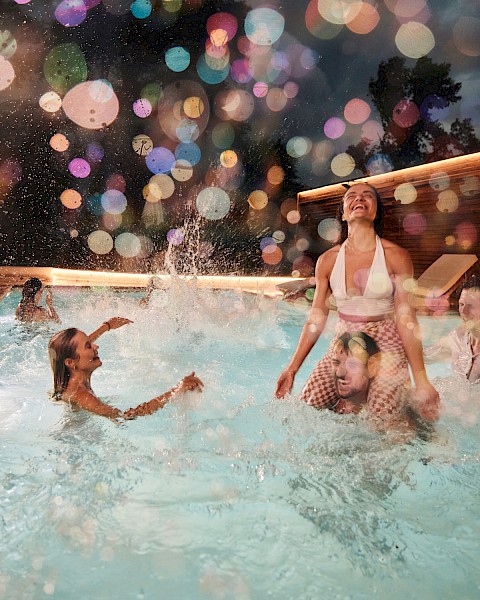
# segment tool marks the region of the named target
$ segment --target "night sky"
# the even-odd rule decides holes
[[[76,0],[52,1],[2,0],[0,28],[0,111],[2,122],[0,158],[0,230],[3,264],[34,264],[145,271],[161,268],[167,247],[175,248],[179,270],[198,269],[202,272],[251,272],[308,274],[315,240],[303,233],[294,201],[297,191],[477,150],[480,133],[479,68],[480,44],[480,6],[467,1],[387,0],[367,3],[360,0],[294,0],[287,2],[204,2],[200,0]],[[378,76],[380,64],[397,57],[403,61],[404,71],[389,72],[381,92],[383,114],[368,85]],[[432,76],[422,98],[406,78],[420,64],[426,64]],[[435,137],[442,139],[442,156],[435,149]],[[193,253],[200,259],[196,265],[184,259]],[[445,65],[442,77],[435,78],[438,65]],[[461,136],[450,128],[460,122]],[[447,97],[455,84],[459,92]]]

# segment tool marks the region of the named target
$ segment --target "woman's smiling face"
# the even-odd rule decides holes
[[[343,219],[349,222],[353,219],[363,219],[367,218],[373,222],[376,216],[377,208],[377,204],[376,195],[373,189],[367,184],[357,184],[350,187],[343,198]]]
[[[103,364],[102,363],[98,355],[98,350],[99,346],[92,342],[89,337],[84,332],[78,331],[75,335],[73,339],[76,345],[76,352],[75,365],[77,370],[91,372]]]

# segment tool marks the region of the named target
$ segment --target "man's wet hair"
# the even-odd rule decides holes
[[[335,346],[341,344],[346,352],[350,353],[356,356],[361,355],[364,359],[365,364],[369,358],[379,353],[380,349],[374,339],[363,331],[355,331],[353,332],[346,332],[336,338]]]

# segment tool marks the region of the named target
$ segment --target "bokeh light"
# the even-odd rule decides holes
[[[112,214],[119,214],[123,213],[127,206],[127,200],[125,196],[120,190],[111,189],[104,192],[101,196],[101,204],[105,212]]]
[[[114,242],[112,236],[108,232],[100,230],[96,230],[89,235],[87,239],[88,246],[94,253],[102,255],[107,254],[113,249]]]
[[[250,194],[248,198],[248,202],[251,207],[256,210],[261,210],[267,206],[268,202],[268,195],[262,190],[256,190]]]
[[[365,35],[373,31],[380,21],[380,16],[375,6],[366,2],[362,2],[360,9],[356,15],[351,20],[346,23],[346,26],[353,32],[360,35]]]
[[[148,169],[155,174],[168,173],[174,165],[176,159],[173,153],[168,148],[162,147],[154,147],[148,154],[145,159]]]
[[[165,87],[158,104],[158,117],[160,125],[165,134],[171,139],[177,141],[194,141],[205,129],[208,123],[210,116],[210,111],[208,98],[202,86],[198,82],[187,80],[180,80]],[[194,120],[190,119],[185,113],[184,109],[185,101],[189,98],[198,98],[197,102],[201,101],[203,109],[200,115]],[[182,138],[179,137],[182,130],[183,132]]]
[[[176,228],[169,230],[167,233],[167,241],[171,244],[176,246],[182,244],[184,240],[185,236],[184,231],[180,228]]]
[[[131,258],[135,257],[140,254],[141,250],[141,243],[138,237],[132,233],[126,232],[122,233],[115,238],[115,249],[117,253],[126,258]]]
[[[270,184],[275,185],[281,185],[285,177],[285,173],[283,169],[277,165],[273,165],[275,166],[270,167],[267,173],[267,179]]]
[[[153,141],[148,135],[144,134],[139,134],[134,137],[132,141],[132,148],[137,154],[141,156],[145,156],[149,154],[153,148]]]
[[[318,2],[318,10],[320,15],[328,22],[338,25],[343,25],[348,23],[360,14],[363,2],[360,0],[322,0]]]
[[[305,24],[308,31],[317,38],[324,40],[329,40],[335,38],[341,31],[344,25],[340,24],[335,24],[327,20],[319,13],[318,0],[310,0],[305,13]]]
[[[341,153],[335,156],[331,162],[331,169],[334,174],[340,177],[346,177],[350,175],[355,168],[355,161],[352,156],[346,153]]]
[[[119,173],[114,173],[109,176],[106,182],[105,188],[108,190],[117,190],[124,193],[126,189],[126,181],[124,177]]]
[[[181,72],[186,70],[190,64],[190,54],[185,48],[178,46],[166,50],[165,57],[165,61],[169,69],[175,72]]]
[[[285,20],[283,16],[275,10],[270,8],[256,8],[248,12],[245,20],[244,27],[246,35],[250,41],[259,46],[269,46],[275,43],[281,36],[284,30]]]
[[[171,174],[174,179],[178,181],[183,182],[188,181],[192,177],[193,173],[193,168],[191,164],[186,160],[179,159],[181,160],[175,160],[171,170]]]
[[[80,83],[67,92],[63,100],[63,109],[65,113],[70,120],[78,125],[87,129],[101,129],[109,125],[116,119],[119,109],[119,104],[118,99],[109,83],[103,80]]]
[[[45,60],[43,69],[45,78],[52,89],[60,94],[64,94],[69,89],[82,82],[86,81],[88,72],[87,62],[83,53],[78,45],[73,43],[68,43],[55,46],[48,54]]]
[[[408,128],[413,126],[417,122],[420,117],[420,113],[419,109],[415,103],[407,99],[401,99],[396,105],[393,110],[392,116],[394,121],[399,127],[404,128]]]
[[[478,233],[476,227],[473,223],[467,221],[458,224],[455,229],[455,234],[456,240],[458,244],[464,251],[469,251],[477,243],[478,237]]]
[[[212,42],[216,45],[224,45],[233,39],[237,33],[238,25],[237,18],[232,14],[225,12],[218,12],[207,18],[206,28]]]
[[[171,197],[175,190],[175,184],[171,177],[165,174],[159,174],[151,177],[149,181],[148,186],[151,192],[158,200],[162,199],[166,199]]]
[[[62,133],[57,133],[52,136],[50,140],[50,146],[58,152],[63,152],[67,150],[70,144],[67,138]]]
[[[283,254],[281,249],[275,244],[271,245],[268,245],[262,249],[262,258],[265,264],[272,265],[277,265],[282,260]]]
[[[458,195],[452,190],[448,189],[439,193],[437,202],[436,206],[439,211],[444,213],[453,212],[457,210],[459,205]]]
[[[134,114],[138,117],[143,119],[149,117],[152,111],[152,107],[149,100],[145,98],[139,98],[134,102],[132,106]]]
[[[99,143],[95,142],[92,142],[87,145],[86,150],[86,154],[87,160],[91,163],[97,163],[101,162],[105,154],[103,147]]]
[[[395,42],[399,50],[407,57],[416,59],[426,55],[435,47],[435,39],[430,29],[425,25],[421,23],[411,21],[400,26],[395,38]]]
[[[446,99],[436,94],[430,94],[424,98],[420,106],[420,114],[423,119],[433,122],[441,121],[447,117],[449,113],[449,104]]]
[[[393,164],[389,156],[385,154],[380,153],[374,155],[368,160],[367,165],[367,171],[369,175],[375,175],[390,172],[394,170]]]
[[[272,238],[274,239],[277,244],[283,243],[285,241],[286,237],[286,236],[285,232],[281,230],[277,230],[272,234]]]
[[[209,220],[218,220],[223,218],[230,211],[230,199],[228,195],[223,189],[211,186],[213,187],[204,188],[198,195],[196,201],[197,210],[200,215]]]
[[[397,186],[394,191],[394,198],[402,204],[411,204],[416,200],[417,196],[417,191],[414,185],[410,183],[404,183]]]
[[[269,88],[269,87],[268,83],[260,81],[259,81],[255,83],[253,87],[253,91],[254,95],[258,98],[262,98],[266,96],[268,92]]]
[[[329,242],[336,242],[339,240],[341,232],[341,226],[338,220],[333,218],[327,218],[320,221],[317,228],[319,236],[323,239]]]
[[[312,147],[312,143],[311,139],[303,136],[294,136],[288,140],[286,146],[286,150],[289,155],[294,158],[299,158],[309,153]]]
[[[134,0],[131,5],[130,8],[132,15],[138,19],[146,19],[151,14],[152,10],[152,5],[150,0]]]
[[[182,143],[178,144],[175,150],[175,160],[183,160],[187,161],[190,165],[194,166],[200,161],[201,157],[201,148],[196,144],[192,142],[188,143]]]
[[[462,195],[469,197],[477,194],[480,190],[480,179],[476,176],[467,176],[461,180],[459,188]]]
[[[67,189],[62,192],[60,196],[61,203],[68,209],[76,209],[81,206],[82,202],[82,198],[79,192],[75,190],[71,189]]]
[[[238,161],[238,157],[235,151],[231,150],[226,150],[220,154],[220,162],[223,166],[227,168],[231,168],[235,166],[236,165]]]
[[[85,178],[90,175],[91,169],[89,163],[85,160],[81,158],[75,158],[69,162],[68,169],[72,175],[78,178]]]
[[[12,33],[8,30],[0,31],[0,56],[2,56],[6,59],[10,59],[14,55],[17,50],[17,42],[15,38]]]
[[[40,97],[39,102],[40,107],[46,112],[50,113],[54,113],[58,111],[62,106],[62,100],[60,96],[54,91],[49,91],[51,92],[47,92]],[[1,84],[1,78],[0,80],[0,86]]]
[[[461,16],[454,25],[453,30],[453,41],[458,51],[467,56],[472,57],[480,56],[480,19],[473,16]]]
[[[412,213],[403,218],[403,227],[406,233],[412,235],[419,235],[423,234],[426,230],[427,226],[427,222],[425,216],[420,213]]]
[[[346,124],[342,119],[335,117],[330,117],[326,122],[324,126],[324,132],[327,137],[331,139],[337,139],[341,137],[344,133],[346,128]]]
[[[81,24],[85,19],[87,15],[87,9],[83,0],[64,0],[59,3],[54,12],[56,20],[66,27],[75,27]]]
[[[344,110],[344,116],[347,121],[352,124],[360,124],[364,122],[370,117],[371,109],[368,103],[358,98],[354,98],[347,103]]]
[[[432,189],[436,191],[442,191],[448,189],[450,185],[450,179],[449,174],[445,172],[438,171],[430,176],[429,180],[429,184]]]

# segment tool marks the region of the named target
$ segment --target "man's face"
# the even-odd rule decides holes
[[[332,359],[332,366],[337,393],[341,399],[354,399],[358,402],[366,402],[369,384],[369,375],[366,362],[359,357],[355,356],[349,351],[345,350],[342,344],[338,344]]]
[[[471,324],[473,326],[477,325],[480,321],[480,289],[476,288],[472,288],[470,289],[466,289],[462,291],[459,300],[459,313],[461,318],[467,325]]]

